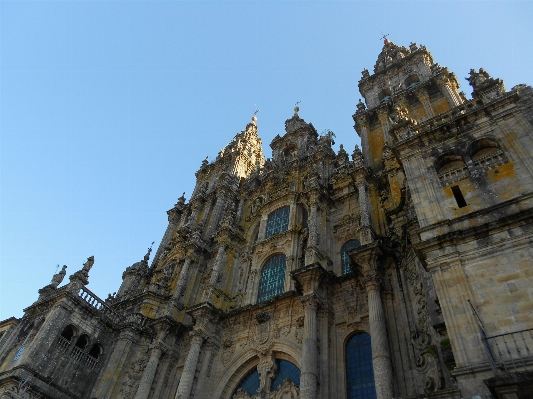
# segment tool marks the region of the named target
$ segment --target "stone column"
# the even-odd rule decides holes
[[[192,211],[190,215],[187,223],[187,227],[192,230],[196,225],[196,221],[198,217],[199,212],[202,205],[201,201],[197,199],[193,205],[192,206]]]
[[[431,118],[435,116],[429,97],[428,93],[424,90],[425,91],[420,91],[416,92],[416,94],[418,98],[423,105],[429,118]]]
[[[210,278],[210,285],[216,285],[219,276],[223,266],[223,264],[225,252],[227,245],[224,243],[222,243],[219,248],[217,254],[213,268]]]
[[[206,392],[205,387],[207,384],[207,380],[210,374],[211,362],[214,356],[214,352],[216,352],[216,347],[214,343],[208,340],[204,346],[203,352],[205,353],[199,373],[197,384],[197,388],[195,392],[195,397],[201,398],[205,398]]]
[[[182,297],[185,292],[187,280],[188,280],[189,269],[193,259],[189,256],[187,256],[182,267],[175,290],[169,303],[171,306],[175,306],[179,304]]]
[[[300,389],[300,399],[313,399],[317,398],[318,380],[317,357],[317,301],[314,294],[304,296],[301,300],[304,308],[304,318],[303,337],[301,370]]]
[[[449,79],[446,77],[441,75],[441,77],[437,79],[437,83],[439,87],[440,88],[447,99],[449,104],[452,108],[461,104],[462,102],[454,92],[451,87],[451,83]]]
[[[98,379],[99,384],[94,389],[90,396],[105,399],[109,399],[112,393],[114,387],[120,374],[116,371],[121,369],[129,353],[132,344],[134,340],[134,332],[129,329],[121,331],[121,332],[110,357],[107,362],[106,367],[102,370]]]
[[[175,399],[189,399],[198,362],[201,346],[206,337],[204,333],[198,329],[190,333],[191,337],[191,344],[178,387],[176,394]]]
[[[310,202],[309,225],[309,242],[308,246],[313,247],[317,247],[319,243],[318,222],[318,199],[314,193]]]
[[[203,230],[207,222],[207,220],[210,214],[210,212],[212,205],[212,200],[209,199],[206,204],[205,204],[203,213],[202,218],[198,226],[200,230]]]
[[[163,353],[163,351],[159,343],[155,345],[151,346],[151,350],[150,357],[142,375],[140,381],[138,389],[134,399],[147,399],[152,385],[160,358]]]
[[[361,243],[364,244],[370,243],[372,239],[371,232],[371,225],[370,206],[368,198],[366,183],[363,175],[357,179],[356,183],[358,190],[359,201],[360,211],[360,221],[363,233],[361,237]]]
[[[363,280],[368,296],[369,318],[371,341],[373,370],[377,396],[377,399],[389,399],[393,398],[393,379],[392,366],[388,341],[384,312],[380,294],[380,281],[376,272],[370,272]]]
[[[389,119],[388,110],[387,106],[383,107],[382,107],[377,110],[378,116],[379,119],[382,127],[384,138],[384,142],[390,144],[390,134],[389,136],[390,124]]]
[[[214,208],[212,214],[211,222],[207,230],[205,237],[210,238],[213,233],[218,226],[218,223],[221,217],[226,204],[227,198],[227,194],[223,191],[219,191],[217,194],[217,200]]]

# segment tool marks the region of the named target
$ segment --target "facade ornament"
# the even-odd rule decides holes
[[[53,288],[57,288],[60,283],[62,282],[66,274],[67,265],[63,265],[61,271],[53,276],[50,286]]]

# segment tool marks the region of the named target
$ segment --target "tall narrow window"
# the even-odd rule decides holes
[[[461,208],[467,206],[466,200],[465,199],[459,187],[460,186],[455,185],[457,186],[452,186],[451,189],[456,201],[459,208]]]
[[[261,302],[283,293],[285,276],[286,263],[286,259],[284,255],[276,255],[268,259],[263,268],[261,274],[259,285],[258,302]]]
[[[351,269],[352,262],[350,258],[347,253],[350,250],[358,247],[362,244],[357,240],[349,240],[342,246],[341,251],[342,273],[343,275],[352,272],[352,267]]]
[[[265,238],[268,238],[275,234],[277,234],[288,230],[289,218],[289,205],[278,209],[272,212],[268,215],[266,233]]]
[[[363,333],[352,336],[346,345],[346,370],[347,392],[347,399],[376,399],[376,394],[372,361],[371,338],[368,334]]]

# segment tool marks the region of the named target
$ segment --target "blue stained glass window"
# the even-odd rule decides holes
[[[232,398],[236,394],[238,389],[242,388],[251,396],[256,395],[258,390],[260,386],[260,381],[259,374],[256,367],[255,367],[247,373],[241,380],[235,390],[231,396]]]
[[[289,214],[290,210],[289,205],[278,209],[272,212],[268,215],[266,233],[265,238],[268,238],[275,234],[277,234],[288,230],[289,218]]]
[[[284,360],[277,360],[277,372],[271,386],[271,392],[279,391],[279,386],[282,385],[285,379],[289,379],[295,383],[299,388],[300,384],[300,370],[292,363],[288,361]]]
[[[371,337],[367,334],[363,333],[352,336],[346,346],[346,369],[347,391],[347,399],[376,399],[376,394],[372,362]]]
[[[285,256],[280,254],[269,258],[262,269],[259,284],[258,303],[280,294],[283,293],[285,276],[286,262]]]
[[[285,379],[289,379],[295,383],[299,388],[300,384],[300,369],[292,363],[288,361],[279,359],[275,361],[277,365],[275,377],[271,385],[271,392],[275,392],[279,390],[280,385],[282,385]],[[242,388],[251,396],[256,395],[257,391],[260,387],[260,377],[256,367],[252,368],[241,380],[231,396],[232,397],[236,394],[238,389]]]
[[[341,250],[342,272],[343,275],[352,272],[351,266],[352,262],[350,258],[347,253],[350,250],[358,247],[362,244],[357,240],[349,240],[342,246]]]

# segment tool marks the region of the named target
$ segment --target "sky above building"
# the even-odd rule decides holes
[[[284,121],[292,116],[295,103],[300,101],[300,116],[313,124],[319,133],[330,128],[336,135],[335,151],[341,142],[350,154],[359,140],[351,119],[360,96],[357,85],[364,67],[371,71],[383,45],[382,34],[398,45],[423,44],[432,52],[435,61],[455,72],[468,98],[472,90],[464,79],[471,68],[485,68],[492,76],[504,79],[507,89],[521,83],[532,84],[533,1],[425,1],[289,2],[73,1],[2,1],[0,7],[0,320],[16,316],[37,299],[37,290],[49,283],[58,266],[67,265],[67,277],[81,268],[87,257],[95,255],[89,288],[102,298],[119,289],[123,269],[142,258],[153,240],[156,249],[167,225],[167,212],[184,191],[189,200],[202,159],[212,160],[234,135],[245,128],[255,110],[259,109],[257,124],[265,153],[269,157],[271,139],[284,133]]]

